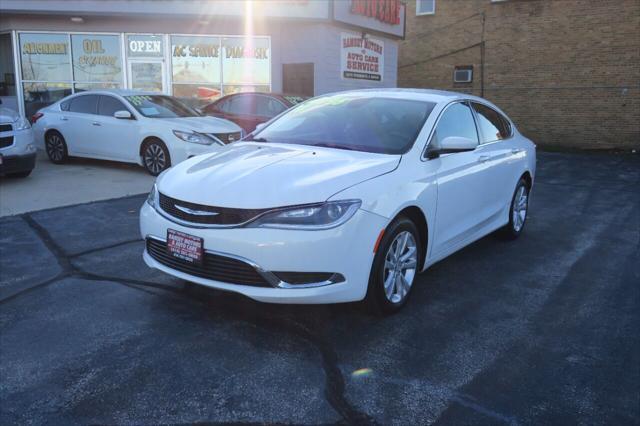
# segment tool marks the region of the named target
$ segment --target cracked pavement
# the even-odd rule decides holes
[[[640,156],[541,153],[527,228],[519,241],[503,242],[490,235],[418,275],[410,303],[397,315],[386,318],[369,317],[359,305],[303,306],[261,304],[237,295],[199,287],[147,268],[140,257],[144,246],[138,235],[138,211],[144,195],[0,218],[0,424],[102,424],[271,423],[288,424],[637,424],[640,420],[640,180]],[[370,374],[353,375],[354,370],[369,368]]]

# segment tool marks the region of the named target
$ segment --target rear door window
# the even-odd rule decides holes
[[[70,104],[69,111],[79,113],[92,114],[96,114],[97,110],[98,96],[96,95],[82,95],[76,97],[72,99]]]
[[[499,113],[491,108],[485,105],[477,103],[472,103],[473,107],[477,114],[478,124],[481,136],[481,143],[487,143],[505,139],[511,136],[511,129],[508,120]]]
[[[98,108],[98,114],[100,115],[113,117],[116,111],[128,111],[124,104],[119,100],[111,96],[100,96]]]
[[[270,118],[274,117],[282,112],[286,109],[285,105],[281,102],[274,98],[266,96],[256,96],[256,115]]]
[[[228,101],[229,105],[227,111],[232,114],[237,115],[255,115],[255,100],[254,96],[250,95],[241,95],[233,97],[229,102]]]

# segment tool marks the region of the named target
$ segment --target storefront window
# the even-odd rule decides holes
[[[25,116],[30,117],[40,109],[53,103],[71,94],[71,84],[67,83],[39,83],[23,83],[24,92]]]
[[[270,56],[270,43],[268,38],[264,37],[227,37],[222,40],[223,58],[223,90],[225,94],[243,91],[269,91],[270,79],[270,69],[271,65]]]
[[[14,60],[11,34],[0,34],[0,97],[2,100],[2,106],[18,111],[18,107],[16,93],[16,80],[14,70]]]
[[[212,100],[220,96],[221,75],[220,38],[216,37],[171,36],[173,93],[176,97],[194,98],[204,101]]]
[[[117,89],[121,87],[120,84],[112,83],[82,83],[78,84],[74,84],[74,93],[81,92],[90,90],[109,89]]]
[[[123,79],[122,66],[122,61],[120,47],[119,36],[113,35],[75,34],[71,36],[74,80],[77,82],[100,82],[122,84]]]
[[[54,34],[24,33],[20,35],[20,44],[22,71],[22,80],[51,82],[52,81],[69,81],[72,79],[71,75],[69,41],[68,35],[64,34]]]

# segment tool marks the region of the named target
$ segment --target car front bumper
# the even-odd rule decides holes
[[[153,238],[159,241],[166,241],[167,230],[171,229],[204,238],[204,251],[227,254],[231,257],[245,259],[261,271],[314,272],[325,272],[343,275],[344,281],[332,283],[316,283],[310,286],[298,285],[293,288],[263,287],[218,281],[204,278],[178,270],[158,261],[145,249],[143,257],[147,265],[179,278],[213,288],[240,293],[258,301],[276,303],[316,304],[349,302],[362,300],[366,294],[373,257],[373,251],[378,234],[386,226],[386,218],[360,210],[346,223],[336,228],[318,231],[285,230],[262,228],[191,228],[172,222],[145,202],[140,213],[140,226],[143,239]]]
[[[2,159],[0,161],[0,175],[4,175],[16,173],[26,172],[31,170],[35,167],[36,159],[36,152],[24,155],[7,156],[2,155]]]

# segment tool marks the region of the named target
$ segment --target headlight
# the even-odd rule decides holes
[[[174,135],[180,139],[187,142],[200,144],[205,145],[211,145],[214,141],[214,140],[203,134],[198,133],[194,132],[186,132],[175,130],[173,130]]]
[[[156,203],[157,196],[158,196],[157,186],[154,182],[154,184],[148,196],[146,201],[151,207],[155,207]]]
[[[254,221],[248,224],[249,227],[258,227],[288,229],[315,230],[329,229],[341,225],[350,219],[355,213],[361,205],[361,200],[346,200],[342,201],[335,201],[317,204],[311,204],[275,210],[264,214]]]
[[[20,118],[14,122],[13,126],[14,130],[25,130],[31,128],[31,124],[30,123],[25,117]]]

